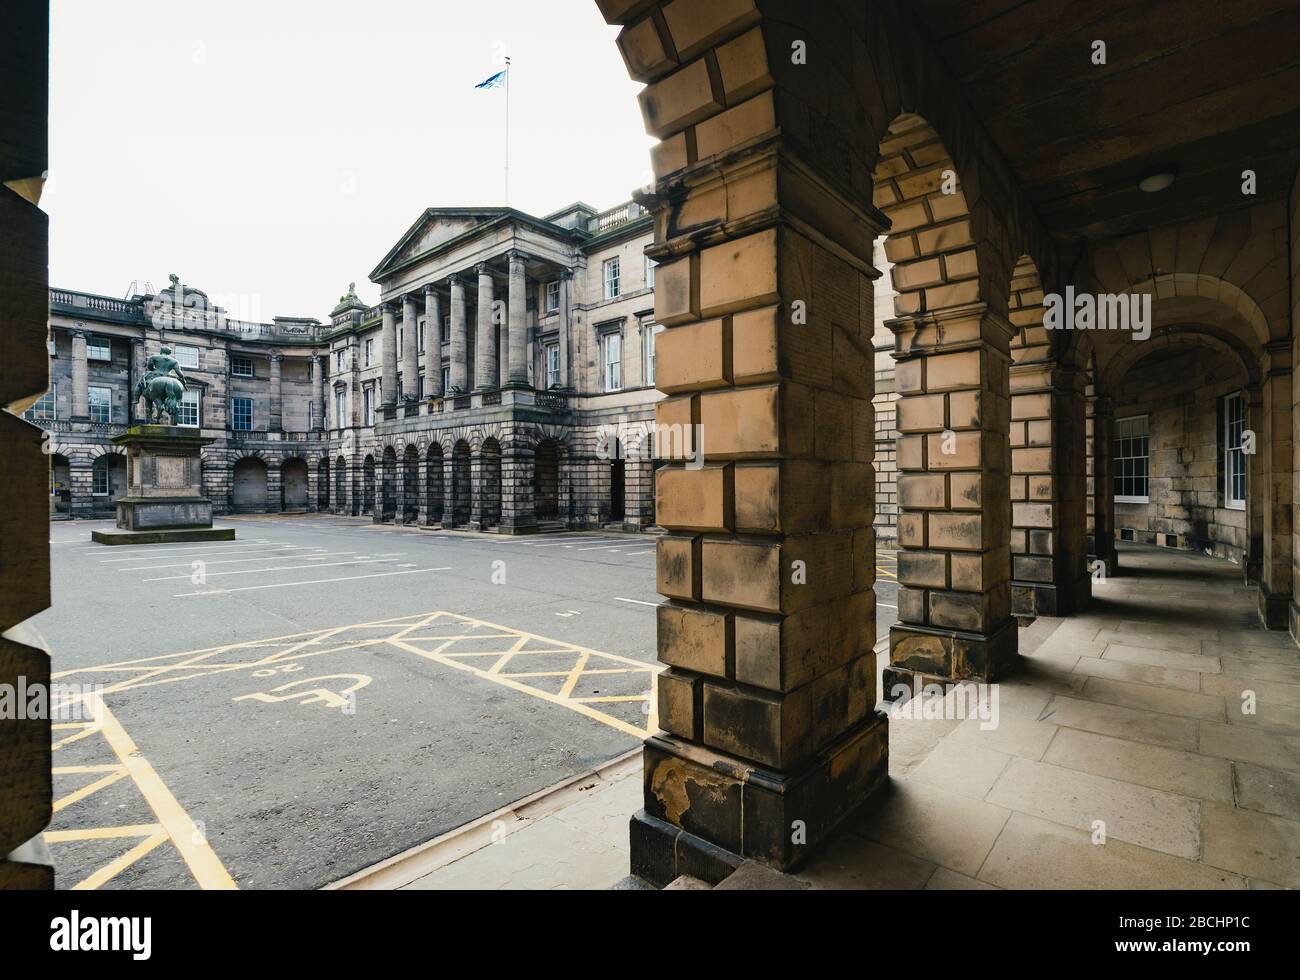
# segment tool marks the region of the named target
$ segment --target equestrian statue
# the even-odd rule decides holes
[[[135,392],[136,399],[144,397],[146,404],[145,421],[162,424],[161,416],[166,413],[172,426],[177,424],[180,408],[188,383],[169,347],[163,346],[159,354],[151,356],[146,363],[146,370],[142,380],[136,385]]]

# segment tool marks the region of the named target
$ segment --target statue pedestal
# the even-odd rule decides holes
[[[226,541],[235,539],[235,528],[213,528],[211,501],[203,496],[202,487],[200,449],[216,440],[199,436],[198,430],[160,425],[137,425],[112,441],[126,448],[128,459],[128,495],[117,500],[117,529],[93,531],[92,540],[106,545],[174,543],[192,541]]]

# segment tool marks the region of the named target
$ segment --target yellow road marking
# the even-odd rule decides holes
[[[164,838],[169,837],[185,861],[199,886],[205,889],[236,889],[235,883],[207,842],[197,833],[193,820],[188,816],[149,762],[141,755],[136,745],[98,695],[93,695],[101,720],[104,737],[133,779],[165,830]]]
[[[144,837],[149,836],[163,829],[159,823],[134,825],[76,829],[53,831],[46,831],[44,835],[48,843],[75,841],[113,839],[124,837]]]
[[[97,791],[119,781],[128,775],[127,770],[119,766],[112,772],[61,798],[53,803],[52,812],[56,813],[69,806],[91,795]]]
[[[129,866],[142,858],[168,839],[167,833],[160,830],[74,886],[72,890],[91,890],[99,888]]]

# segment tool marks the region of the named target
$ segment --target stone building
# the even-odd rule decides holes
[[[204,486],[218,513],[301,511],[374,515],[375,520],[525,532],[549,526],[642,528],[654,524],[652,423],[655,379],[654,263],[643,255],[652,237],[650,217],[632,203],[601,213],[581,203],[541,218],[506,209],[428,209],[371,273],[381,292],[381,304],[369,308],[351,288],[325,321],[298,317],[257,324],[234,319],[203,292],[174,278],[166,289],[122,300],[58,289],[51,291],[49,390],[24,415],[49,433],[52,514],[80,517],[108,516],[125,485],[124,458],[110,441],[143,411],[132,395],[147,358],[169,345],[190,383],[181,422],[217,439],[203,454]]]

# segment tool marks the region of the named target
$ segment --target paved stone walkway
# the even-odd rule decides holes
[[[1095,599],[1085,616],[1039,620],[1020,634],[1023,670],[996,687],[997,725],[989,728],[977,716],[959,720],[893,719],[890,732],[891,784],[795,878],[811,888],[1272,888],[1300,886],[1300,652],[1287,634],[1265,631],[1257,622],[1255,589],[1242,584],[1239,567],[1202,556],[1138,546],[1121,548],[1121,575],[1095,587]],[[627,818],[640,804],[639,767],[634,759],[610,768],[596,784],[578,783],[544,803],[521,829],[420,875],[408,888],[608,888],[627,873]],[[1254,692],[1254,711],[1243,711],[1245,693]]]
[[[797,876],[815,887],[900,888],[1271,888],[1300,886],[1300,652],[1287,634],[1266,631],[1257,623],[1255,588],[1242,585],[1239,567],[1203,556],[1132,545],[1121,549],[1121,575],[1096,586],[1089,612],[1066,620],[1040,620],[1020,634],[1025,669],[998,687],[999,724],[985,731],[980,720],[891,720],[891,784],[886,794]]]

